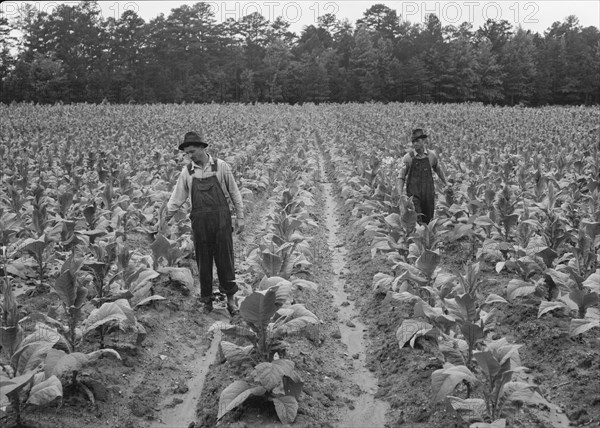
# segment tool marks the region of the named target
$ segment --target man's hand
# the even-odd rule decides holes
[[[454,197],[454,190],[451,184],[447,183],[446,183],[445,187],[442,190],[442,191],[445,196],[447,200],[452,200]]]
[[[244,231],[245,225],[245,220],[242,218],[237,218],[236,221],[236,233],[240,233]]]

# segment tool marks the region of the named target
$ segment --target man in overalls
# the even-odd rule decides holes
[[[434,151],[426,149],[427,136],[422,129],[415,129],[412,133],[412,149],[402,159],[402,163],[399,180],[399,191],[402,195],[404,191],[404,185],[406,182],[406,196],[412,197],[419,223],[427,225],[434,216],[435,204],[435,189],[432,171],[434,170],[444,185],[446,185],[446,180],[444,172],[439,163],[438,157]]]
[[[200,134],[188,131],[179,147],[190,159],[190,163],[183,168],[167,205],[167,220],[171,218],[180,207],[190,197],[192,206],[190,215],[195,251],[195,256],[199,271],[201,294],[200,300],[204,303],[206,312],[213,310],[213,259],[216,266],[219,283],[219,290],[227,296],[227,308],[231,316],[239,312],[233,296],[239,290],[235,281],[232,216],[230,210],[230,201],[235,208],[237,232],[244,231],[244,214],[242,198],[229,165],[223,160],[214,158],[205,151],[208,145]]]

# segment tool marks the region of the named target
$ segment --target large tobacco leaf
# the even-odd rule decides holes
[[[273,397],[272,400],[275,406],[276,412],[280,420],[284,424],[292,424],[296,418],[299,406],[295,396],[281,396],[279,397]]]
[[[418,337],[427,335],[434,327],[426,322],[412,319],[408,319],[403,321],[401,325],[397,330],[396,335],[400,348],[404,347],[406,343],[410,341],[411,347],[414,347],[415,341]]]
[[[31,390],[28,398],[26,402],[27,404],[38,405],[43,405],[51,402],[55,399],[63,396],[63,389],[62,384],[58,378],[54,375],[34,385]]]
[[[277,301],[276,289],[270,288],[264,294],[257,292],[253,293],[244,299],[240,306],[240,312],[244,320],[258,328],[267,326],[279,307],[276,303]]]
[[[266,393],[266,389],[262,386],[253,385],[241,380],[235,381],[222,391],[219,400],[219,412],[218,410],[217,420],[222,419],[224,415],[243,403],[247,398],[253,395],[260,396],[264,395]]]
[[[134,313],[127,300],[123,299],[116,300],[118,301],[104,303],[101,307],[93,310],[84,322],[84,335],[89,333],[99,327],[111,323],[116,323],[124,332],[128,328],[136,327],[137,322]]]
[[[457,385],[463,381],[467,381],[473,384],[475,384],[479,382],[473,373],[465,366],[454,366],[447,363],[443,369],[439,369],[434,371],[431,376],[432,386],[432,398],[431,400],[433,404],[441,402],[454,390]]]

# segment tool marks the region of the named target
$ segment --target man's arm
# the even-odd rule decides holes
[[[405,155],[402,159],[398,181],[398,190],[400,195],[404,194],[404,190],[406,177],[408,172],[409,165]]]
[[[432,152],[435,158],[435,166],[434,170],[444,185],[447,185],[447,182],[444,170],[440,163],[439,158],[435,152]]]
[[[235,226],[238,233],[242,232],[245,228],[244,212],[243,205],[243,200],[230,166],[226,162],[222,161],[223,169],[222,167],[223,177],[227,190],[235,208],[236,218],[236,222]]]
[[[236,213],[236,217],[239,219],[243,219],[244,217],[243,200],[230,166],[225,162],[223,162],[223,177],[230,197],[234,205]]]
[[[171,218],[186,201],[189,195],[188,180],[188,176],[189,174],[185,166],[179,176],[178,180],[167,204],[167,210],[166,221],[168,222]]]

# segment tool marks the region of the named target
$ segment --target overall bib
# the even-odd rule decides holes
[[[413,157],[407,180],[407,196],[412,196],[415,209],[418,215],[418,219],[420,223],[428,224],[434,215],[434,202],[435,190],[432,170],[428,156],[421,158]]]
[[[192,190],[191,195],[192,207],[190,216],[192,227],[196,259],[199,271],[201,291],[201,301],[206,302],[212,300],[213,266],[213,259],[216,266],[219,283],[219,290],[226,295],[234,294],[238,289],[235,279],[233,242],[232,235],[232,221],[229,206],[216,175],[217,164],[216,160],[212,167],[213,176],[201,179],[194,177],[192,183]]]

